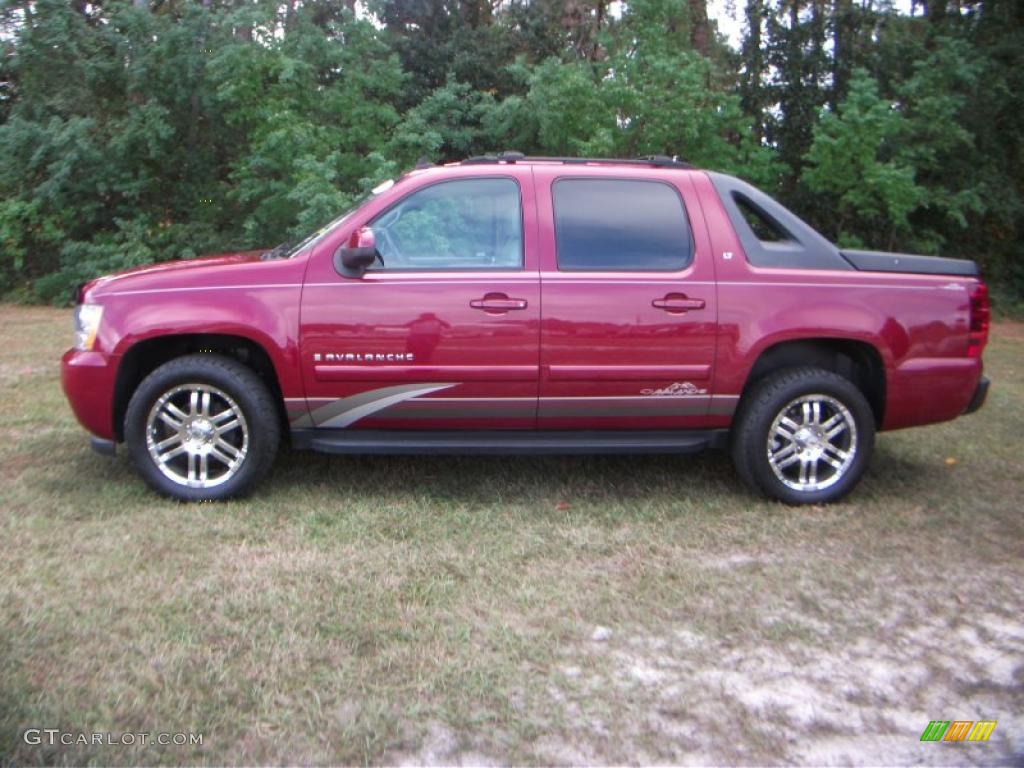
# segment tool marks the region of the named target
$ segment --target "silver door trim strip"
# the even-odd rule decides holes
[[[103,293],[102,296],[119,296],[166,293],[189,291],[233,290],[240,289],[248,290],[255,289],[270,289],[299,288],[303,287],[303,283],[283,284],[265,284],[223,285],[183,286],[169,288],[125,290],[113,290]]]
[[[715,281],[694,280],[671,274],[662,279],[646,279],[642,278],[630,279],[617,279],[613,277],[605,278],[575,278],[558,273],[541,273],[541,280],[550,283],[564,283],[579,284],[652,285],[681,284],[699,286],[715,286]]]
[[[306,283],[305,287],[325,287],[378,286],[382,287],[394,284],[407,285],[433,285],[449,283],[469,284],[474,283],[521,283],[529,285],[538,285],[537,276],[527,277],[509,277],[498,275],[491,276],[465,277],[454,280],[448,278],[403,280],[396,279],[384,281],[366,280],[332,283],[319,282],[315,283]]]
[[[917,285],[907,285],[887,283],[870,284],[840,283],[832,283],[776,282],[734,281],[724,280],[717,283],[718,287],[729,286],[754,287],[762,289],[775,287],[837,288],[842,289],[855,288],[876,290],[880,288],[889,288],[905,290],[934,290],[945,289],[945,285],[929,285],[925,286]],[[916,277],[927,277],[922,274]]]

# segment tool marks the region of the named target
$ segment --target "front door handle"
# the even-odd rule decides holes
[[[475,309],[479,309],[483,310],[489,314],[503,314],[510,310],[522,310],[527,308],[528,304],[527,299],[515,298],[511,298],[503,293],[488,293],[483,298],[470,301],[470,306]]]
[[[675,293],[671,293],[662,298],[652,300],[652,306],[670,313],[679,314],[684,313],[690,310],[696,310],[705,308],[705,301],[702,299],[689,298],[683,294]]]

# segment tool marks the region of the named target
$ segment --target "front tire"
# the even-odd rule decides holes
[[[742,402],[733,431],[732,454],[737,471],[751,487],[769,497],[792,505],[828,503],[840,499],[853,489],[868,466],[874,446],[875,428],[874,414],[861,391],[849,380],[832,372],[812,367],[799,367],[777,371],[754,385]]]
[[[252,370],[229,358],[214,354],[195,354],[175,359],[159,367],[146,377],[133,394],[126,411],[125,434],[128,453],[137,470],[148,485],[161,494],[184,501],[220,500],[247,494],[270,469],[276,454],[280,436],[277,408],[266,386]]]

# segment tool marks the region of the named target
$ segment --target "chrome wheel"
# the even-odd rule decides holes
[[[152,461],[162,474],[179,485],[202,489],[215,487],[227,481],[239,471],[245,459],[249,445],[248,425],[239,405],[223,391],[207,384],[193,383],[174,387],[159,397],[149,411],[146,424],[146,445]]]
[[[855,420],[848,408],[835,398],[824,394],[812,394],[796,398],[783,407],[772,423],[768,433],[767,446],[768,461],[776,477],[786,486],[797,491],[817,491],[826,489],[838,482],[853,464],[857,451],[857,430]]]

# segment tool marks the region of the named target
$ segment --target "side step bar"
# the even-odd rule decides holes
[[[292,448],[339,454],[622,454],[645,453],[692,453],[711,447],[721,448],[727,445],[728,430],[644,431],[414,431],[327,429],[296,429],[291,432]]]

